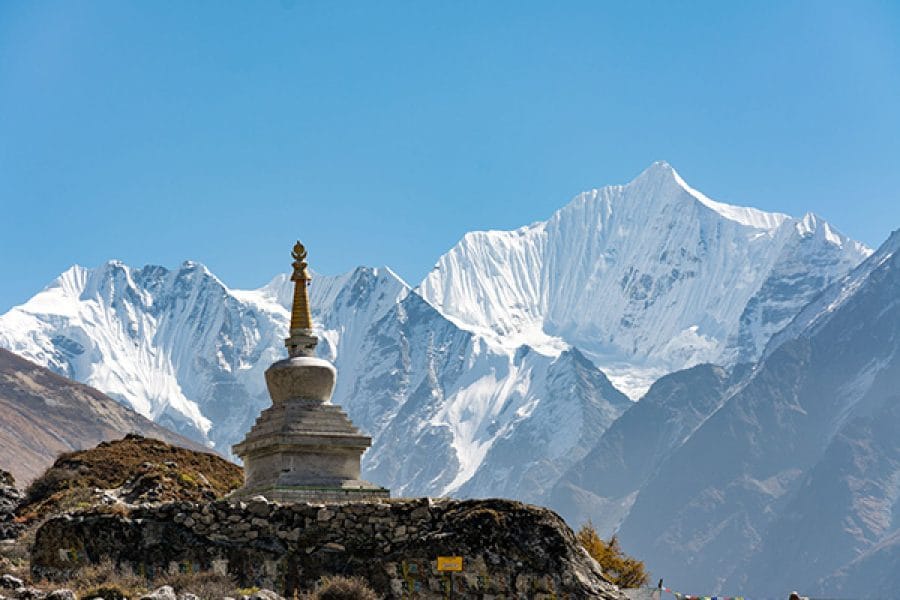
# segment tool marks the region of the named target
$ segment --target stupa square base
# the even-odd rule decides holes
[[[377,487],[343,487],[283,486],[267,486],[254,488],[241,488],[229,495],[229,499],[240,500],[247,500],[255,496],[262,496],[271,501],[282,503],[329,503],[371,501],[389,499],[391,494],[388,489]]]

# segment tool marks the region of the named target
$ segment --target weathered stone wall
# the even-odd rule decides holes
[[[421,499],[339,504],[306,504],[280,505],[257,499],[246,503],[219,501],[208,504],[178,503],[135,508],[123,514],[84,513],[50,520],[38,530],[32,553],[33,576],[62,579],[79,566],[109,558],[151,578],[161,570],[211,570],[233,574],[241,585],[273,588],[289,597],[297,590],[306,590],[324,574],[360,575],[387,598],[625,598],[602,578],[598,565],[586,555],[563,520],[547,509],[501,500],[463,501]],[[463,556],[463,571],[452,575],[435,569],[437,556]]]

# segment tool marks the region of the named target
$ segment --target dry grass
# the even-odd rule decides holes
[[[371,589],[366,581],[359,577],[331,576],[333,577],[323,577],[316,586],[314,590],[304,596],[304,600],[381,600],[375,591]]]
[[[20,542],[11,540],[0,542],[0,574],[7,573],[23,579],[27,579],[30,572],[30,563],[28,549],[26,545]]]
[[[156,578],[153,583],[155,587],[169,585],[175,590],[176,594],[191,593],[197,596],[202,600],[219,600],[225,597],[236,597],[237,583],[231,576],[217,574],[209,571],[197,572],[199,573],[169,575]]]
[[[148,583],[146,579],[137,575],[129,568],[119,568],[109,559],[98,564],[85,566],[73,573],[68,580],[57,582],[36,582],[38,588],[49,589],[64,587],[73,590],[79,598],[102,598],[106,600],[115,600],[119,598],[137,598],[148,590]]]
[[[236,582],[232,577],[207,571],[191,573],[162,574],[152,579],[148,579],[134,572],[130,567],[117,565],[109,560],[93,565],[86,565],[74,573],[65,581],[49,582],[41,581],[35,583],[39,589],[58,589],[63,587],[73,590],[79,598],[102,598],[106,600],[119,600],[123,598],[138,598],[162,586],[171,586],[177,594],[190,593],[196,595],[202,600],[219,600],[225,597],[235,597],[237,590]]]

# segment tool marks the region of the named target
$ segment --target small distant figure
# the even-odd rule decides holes
[[[789,597],[789,600],[801,600],[801,598],[798,592],[796,591],[792,591]]]

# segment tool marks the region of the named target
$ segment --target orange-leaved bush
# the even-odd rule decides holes
[[[623,552],[615,535],[607,542],[600,537],[592,523],[588,520],[579,530],[576,536],[578,540],[587,551],[600,565],[605,575],[615,584],[623,588],[634,588],[646,585],[649,577],[643,562],[627,555]]]

